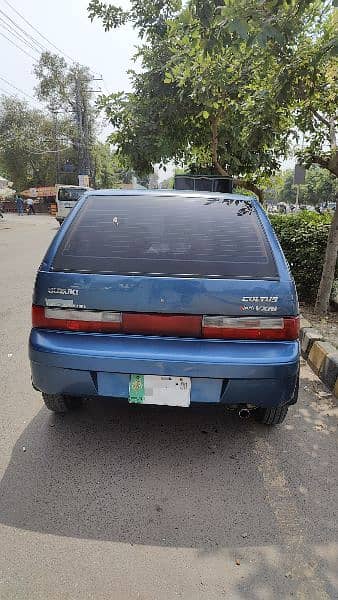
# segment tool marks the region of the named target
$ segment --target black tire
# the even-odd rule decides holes
[[[267,425],[271,426],[281,424],[285,419],[288,412],[289,406],[294,404],[297,402],[299,390],[299,374],[298,374],[295,387],[292,398],[289,404],[283,405],[279,405],[275,407],[271,408],[259,408],[255,410],[254,415],[257,422]]]
[[[281,424],[284,420],[287,414],[288,410],[288,405],[280,405],[275,407],[269,408],[259,408],[254,411],[254,416],[256,421],[263,424],[271,426]]]
[[[60,394],[51,394],[41,393],[46,407],[51,411],[55,413],[65,413],[71,410],[78,408],[81,404],[81,398],[73,398],[64,396]]]

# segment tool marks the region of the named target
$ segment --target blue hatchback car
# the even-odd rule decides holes
[[[85,397],[123,397],[131,403],[188,407],[196,403],[217,404],[235,410],[244,418],[251,414],[262,423],[273,425],[283,422],[289,406],[297,402],[299,373],[299,323],[297,295],[290,271],[265,212],[254,199],[240,195],[204,192],[100,190],[87,192],[78,203],[53,241],[38,271],[33,298],[32,325],[29,346],[33,387],[41,392],[46,406],[54,412],[65,412]]]

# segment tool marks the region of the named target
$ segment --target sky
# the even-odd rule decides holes
[[[38,54],[9,33],[3,26],[14,26],[8,17],[52,52],[57,52],[54,48],[15,13],[9,5],[13,7],[53,44],[74,60],[89,67],[96,76],[103,76],[104,82],[95,82],[95,89],[102,89],[104,93],[130,89],[127,70],[133,66],[132,57],[139,39],[134,29],[129,25],[106,34],[99,20],[91,23],[87,15],[88,0],[21,0],[0,0],[0,92],[14,93],[35,103],[4,82],[2,78],[6,79],[25,92],[32,96],[36,82],[33,72],[34,60],[6,40],[3,35],[13,40],[34,57],[38,58]],[[128,4],[127,0],[117,0],[120,6],[127,8]]]

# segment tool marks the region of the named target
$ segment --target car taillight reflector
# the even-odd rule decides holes
[[[81,309],[46,308],[38,306],[33,306],[32,313],[32,321],[33,327],[88,332],[117,332],[135,334],[190,337],[201,337],[201,316],[192,315],[155,314],[135,313],[122,313],[107,311],[96,311]]]
[[[32,327],[69,331],[108,333],[119,333],[203,338],[216,339],[263,340],[294,340],[298,338],[299,332],[299,317],[239,317],[209,316],[166,314],[125,313],[110,311],[98,311],[82,309],[32,306]]]
[[[58,329],[73,331],[94,332],[117,332],[121,331],[121,326],[122,318],[121,313],[109,311],[98,311],[55,308],[47,308],[39,306],[32,306],[32,323],[33,327],[41,328]]]
[[[122,318],[122,331],[125,333],[131,333],[149,335],[172,336],[201,338],[201,316],[197,315],[161,314],[127,313],[123,313]]]
[[[225,339],[262,340],[294,340],[298,338],[299,332],[299,317],[235,317],[213,316],[204,316],[202,322],[202,335],[204,338]]]

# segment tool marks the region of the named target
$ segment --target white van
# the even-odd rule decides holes
[[[79,199],[84,193],[91,188],[72,185],[56,185],[56,200],[57,208],[56,219],[61,225],[62,223],[71,211]]]

